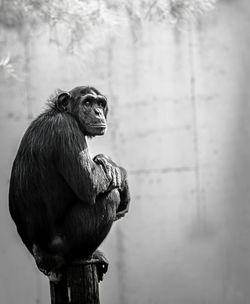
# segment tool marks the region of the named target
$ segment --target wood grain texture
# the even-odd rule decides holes
[[[66,268],[62,276],[62,280],[58,283],[50,282],[51,304],[99,304],[99,292],[98,279],[96,265],[96,261],[94,260],[86,261],[82,260],[73,263]]]

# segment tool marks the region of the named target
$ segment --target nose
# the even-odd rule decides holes
[[[97,108],[96,109],[95,107],[94,112],[97,116],[101,116],[102,114],[102,113],[101,109]]]

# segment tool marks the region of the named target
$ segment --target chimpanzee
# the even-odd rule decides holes
[[[106,129],[106,119],[108,111],[107,100],[99,91],[92,87],[86,86],[79,86],[68,92],[61,91],[49,101],[48,108],[32,122],[23,137],[13,165],[10,182],[9,197],[10,214],[15,222],[19,233],[24,243],[35,259],[38,267],[41,271],[48,275],[55,273],[62,267],[74,259],[91,257],[93,253],[105,263],[105,258],[95,250],[102,242],[107,235],[114,221],[124,216],[128,211],[130,199],[126,170],[115,163],[107,156],[100,154],[91,159],[87,148],[86,136],[92,137],[104,134]]]

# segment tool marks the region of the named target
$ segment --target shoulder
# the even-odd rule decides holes
[[[71,114],[58,112],[54,113],[49,112],[46,116],[46,124],[45,128],[46,138],[50,138],[52,146],[56,148],[61,149],[65,152],[69,149],[71,150],[85,148],[86,144],[85,136],[83,134],[80,129],[77,121]]]
[[[65,152],[68,146],[69,147],[81,149],[85,147],[86,145],[85,137],[80,130],[77,122],[74,117],[67,113],[63,113],[50,110],[39,115],[30,125],[24,135],[21,144],[21,146],[25,149],[29,147],[36,150],[38,149],[42,152],[43,151],[61,150]]]
[[[36,137],[45,135],[50,137],[52,136],[69,132],[78,128],[77,123],[73,117],[69,114],[67,113],[63,113],[52,110],[43,113],[39,115],[36,119],[32,121],[26,132],[27,135],[36,136]]]

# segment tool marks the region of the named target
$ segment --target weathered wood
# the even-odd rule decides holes
[[[99,291],[97,271],[97,264],[99,261],[95,259],[89,260],[81,260],[72,262],[72,264],[68,265],[62,275],[62,278],[60,282],[56,283],[50,281],[51,304],[99,304]]]

